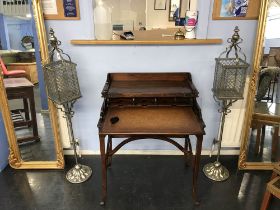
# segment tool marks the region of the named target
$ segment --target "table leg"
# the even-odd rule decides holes
[[[197,183],[199,172],[200,161],[202,145],[203,137],[202,135],[196,135],[197,140],[196,147],[196,151],[194,163],[193,172],[193,181],[192,192],[193,200],[194,200],[196,205],[200,205],[199,204],[197,197]]]
[[[264,145],[265,135],[266,125],[263,125],[261,129],[261,139],[260,148],[260,152],[259,153],[261,157],[263,154]]]
[[[99,135],[100,147],[101,160],[102,174],[102,196],[101,200],[100,205],[105,205],[106,198],[107,194],[107,173],[106,162],[105,145],[105,135]]]
[[[277,126],[274,126],[274,132],[272,138],[272,149],[271,160],[273,161],[277,161],[279,159],[278,156],[277,151],[278,153],[279,136],[278,138],[279,130],[279,125],[275,125]]]
[[[34,97],[33,87],[29,88],[28,94],[30,105],[30,110],[32,121],[33,135],[36,139],[37,140],[39,136],[38,133],[37,121],[36,114],[35,104]]]
[[[192,165],[192,158],[193,160],[192,152],[192,148],[189,136],[188,134],[185,138],[185,143],[184,147],[185,151],[184,155],[185,161],[185,165],[187,166]]]
[[[268,190],[266,190],[264,195],[260,210],[267,210],[267,209],[269,205],[269,203],[271,199],[272,195]]]
[[[269,205],[269,203],[272,197],[272,194],[266,189],[263,199],[260,210],[267,210],[267,209]],[[270,180],[274,179],[277,175],[275,172],[273,172]]]
[[[25,98],[23,98],[23,104],[25,116],[25,121],[29,121],[30,119],[29,113],[28,100]],[[29,125],[28,127],[30,127]]]
[[[258,121],[257,123],[257,133],[255,147],[255,155],[258,155],[260,150],[260,146],[261,134],[261,125]]]

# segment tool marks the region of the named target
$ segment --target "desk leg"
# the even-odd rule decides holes
[[[193,172],[193,181],[192,192],[193,200],[194,200],[196,205],[200,205],[199,204],[197,197],[197,183],[199,172],[200,161],[202,145],[203,136],[202,135],[198,135],[196,136],[197,140],[196,147],[196,151],[194,163]]]
[[[112,155],[110,155],[110,153],[112,150],[112,138],[109,134],[108,139],[107,146],[106,159],[106,163],[107,165],[105,166],[109,167],[111,166],[112,160]]]
[[[101,200],[100,205],[105,205],[106,198],[107,194],[107,173],[106,162],[105,145],[105,135],[99,135],[100,147],[101,160],[102,174],[102,196]]]

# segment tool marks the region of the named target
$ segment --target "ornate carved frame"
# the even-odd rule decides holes
[[[260,66],[264,39],[264,35],[266,27],[266,22],[268,10],[269,0],[261,0],[261,5],[259,17],[258,28],[255,46],[255,51],[253,62],[253,71],[251,76],[247,99],[245,119],[244,122],[241,137],[241,143],[239,159],[238,164],[239,169],[245,169],[272,170],[274,163],[268,162],[247,162],[247,153],[249,137],[250,128],[252,117],[254,105],[254,101]]]
[[[18,148],[16,135],[14,131],[14,128],[10,113],[6,92],[4,87],[3,80],[2,76],[0,76],[0,105],[4,122],[9,144],[10,155],[9,156],[9,163],[12,168],[19,169],[64,169],[64,161],[63,150],[61,144],[59,132],[59,126],[58,119],[57,110],[54,104],[50,100],[48,101],[50,117],[54,136],[56,155],[57,159],[54,161],[34,161],[26,162],[21,159],[20,153]],[[42,8],[40,0],[32,0],[33,13],[35,21],[39,43],[42,62],[43,65],[49,58],[45,28]]]

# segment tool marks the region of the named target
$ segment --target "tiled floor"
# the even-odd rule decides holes
[[[47,114],[37,113],[37,119],[38,131],[40,139],[40,141],[36,141],[25,143],[20,144],[19,147],[21,155],[21,158],[25,161],[53,161],[56,159],[55,148],[54,138],[51,126],[50,119],[49,115]],[[32,136],[32,128],[28,128],[24,127],[22,128],[16,129],[16,135],[19,137],[28,136]]]
[[[66,181],[65,176],[68,169],[74,164],[73,157],[66,157],[66,170],[15,170],[8,167],[0,174],[0,210],[27,210],[31,209],[46,210],[54,210],[61,209],[74,210],[101,209],[124,210],[181,210],[185,209],[210,210],[215,209],[224,210],[255,210],[259,209],[266,183],[270,179],[271,172],[267,171],[247,171],[243,172],[237,170],[237,156],[229,156],[221,158],[222,163],[228,168],[231,174],[230,178],[224,182],[214,182],[205,177],[201,171],[199,181],[199,195],[201,202],[200,206],[194,206],[191,197],[191,168],[184,168],[183,158],[179,156],[133,156],[123,155],[113,157],[113,165],[108,171],[108,195],[107,202],[105,207],[99,207],[101,188],[101,183],[100,160],[99,156],[85,156],[80,162],[93,168],[93,175],[87,182],[80,184],[71,184]],[[275,199],[271,204],[271,210],[280,210],[280,201]],[[201,166],[209,162],[209,157],[203,156]]]

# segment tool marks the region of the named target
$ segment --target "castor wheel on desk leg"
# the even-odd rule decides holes
[[[195,206],[199,206],[200,205],[200,201],[195,194],[194,196],[193,194],[193,202]]]
[[[100,204],[100,206],[105,206],[105,201],[101,201]]]

